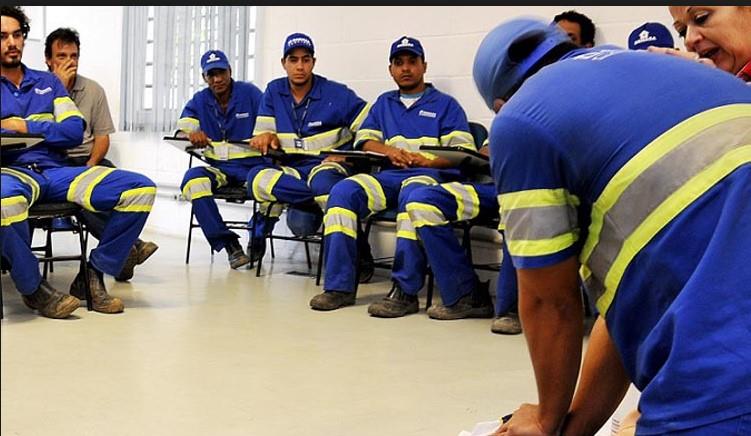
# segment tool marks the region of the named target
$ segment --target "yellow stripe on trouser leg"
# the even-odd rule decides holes
[[[124,191],[121,195],[119,200],[114,210],[121,212],[150,212],[155,199],[156,191],[156,187],[142,187]]]
[[[29,204],[34,204],[38,198],[40,194],[40,187],[37,181],[27,174],[23,172],[9,168],[1,168],[0,173],[12,176],[18,179],[23,183],[27,185],[31,188],[32,194],[31,203]]]
[[[222,171],[217,168],[213,167],[206,167],[206,170],[210,172],[215,175],[216,183],[218,188],[220,188],[229,184],[227,178],[227,177]]]
[[[355,212],[339,207],[332,207],[327,212],[324,218],[325,231],[325,235],[336,233],[343,233],[355,239],[357,238],[357,216]]]
[[[262,169],[254,178],[252,182],[252,190],[255,200],[261,202],[275,202],[277,199],[272,193],[273,188],[280,178],[284,173],[282,171],[275,169]]]
[[[402,190],[406,186],[414,183],[418,183],[426,185],[435,185],[439,183],[433,178],[429,176],[425,175],[419,175],[417,176],[410,177],[402,181],[401,186]]]
[[[317,204],[318,204],[322,211],[326,211],[326,207],[329,196],[328,194],[324,195],[320,195],[315,197],[314,199]]]
[[[443,184],[440,186],[450,193],[455,197],[457,205],[457,210],[456,214],[457,220],[463,221],[466,220],[470,220],[478,216],[480,211],[480,204],[479,197],[473,186],[455,182]]]
[[[263,202],[259,202],[259,209],[260,213],[271,218],[278,218],[284,210],[284,205],[279,203]],[[273,205],[269,213],[269,205]]]
[[[28,218],[29,203],[25,196],[14,196],[12,197],[0,199],[0,212],[1,220],[0,225],[5,226],[9,226],[17,222],[21,222]]]
[[[301,180],[302,179],[300,174],[298,170],[292,167],[285,166],[281,166],[281,170],[282,170],[284,174],[291,176],[299,180]]]
[[[72,182],[68,190],[66,198],[68,202],[72,202],[78,204],[88,211],[97,212],[91,203],[91,198],[93,190],[106,176],[116,169],[99,166],[94,166],[75,177]]]
[[[212,195],[211,186],[211,180],[207,177],[199,177],[188,181],[183,188],[182,193],[183,196],[186,200],[191,201],[210,196]]]
[[[431,204],[415,202],[411,202],[406,205],[406,209],[413,226],[417,229],[423,226],[439,226],[448,224],[448,221],[439,208]]]
[[[365,192],[368,200],[368,208],[371,212],[371,215],[380,211],[386,209],[387,202],[385,194],[382,187],[376,178],[367,174],[358,174],[344,180],[350,180],[360,185]]]
[[[413,224],[410,219],[408,212],[402,212],[397,214],[396,228],[397,230],[396,237],[401,238],[413,240],[417,240],[417,235]]]

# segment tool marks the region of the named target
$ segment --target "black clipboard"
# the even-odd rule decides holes
[[[352,150],[323,150],[320,154],[331,156],[337,156],[344,157],[346,162],[354,164],[362,164],[376,166],[385,166],[390,164],[390,159],[385,154],[370,151]]]
[[[0,137],[0,146],[3,151],[18,150],[31,147],[45,140],[45,135],[22,133],[3,133]]]
[[[434,155],[448,160],[457,167],[484,167],[489,166],[490,162],[488,157],[474,150],[458,146],[420,146],[419,150],[430,153]]]

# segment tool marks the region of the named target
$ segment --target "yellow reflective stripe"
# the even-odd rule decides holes
[[[592,215],[587,237],[580,258],[582,265],[587,262],[599,240],[603,224],[603,218],[616,203],[622,194],[641,173],[664,156],[683,144],[686,140],[719,123],[742,117],[748,117],[751,110],[751,104],[732,104],[711,109],[689,118],[670,129],[655,139],[624,165],[611,179],[592,207]]]
[[[407,138],[401,135],[396,135],[385,141],[387,145],[411,151],[415,152],[419,152],[419,147],[425,145],[437,146],[440,145],[440,140],[436,137],[425,136],[417,138]]]
[[[265,116],[258,116],[257,115],[253,133],[253,137],[264,133],[276,133],[276,122],[275,117]]]
[[[32,192],[32,196],[30,204],[34,204],[39,197],[40,193],[40,187],[37,181],[26,173],[10,168],[1,168],[0,172],[4,174],[9,175],[18,179],[23,183],[29,186]]]
[[[91,205],[91,198],[93,190],[102,180],[102,179],[115,170],[114,168],[110,168],[99,166],[94,166],[75,177],[68,190],[66,198],[70,202],[78,204],[88,210],[94,212],[98,211]]]
[[[200,129],[200,124],[199,120],[191,117],[183,117],[178,120],[177,125],[177,129],[187,133],[191,133]]]
[[[298,170],[292,167],[286,166],[281,166],[281,170],[282,170],[284,174],[288,175],[295,178],[299,180],[303,179],[302,178]]]
[[[251,157],[256,157],[261,156],[260,152],[255,150],[251,150],[222,141],[211,141],[211,147],[206,148],[204,151],[204,156],[216,160],[230,160]],[[221,154],[215,151],[220,148],[227,148],[226,158],[221,157]]]
[[[284,173],[280,170],[267,168],[260,171],[254,178],[252,182],[252,190],[254,198],[259,201],[263,201],[274,202],[278,200],[272,193],[273,188],[280,178]]]
[[[478,216],[480,211],[480,202],[479,197],[475,189],[470,185],[466,185],[456,182],[446,183],[441,185],[441,187],[451,193],[455,198],[457,206],[457,210],[456,214],[457,220],[469,220]],[[467,210],[467,205],[470,208]]]
[[[348,142],[352,139],[352,133],[346,128],[336,128],[331,130],[302,138],[303,142],[303,149],[296,147],[295,141],[301,138],[295,133],[278,133],[277,136],[279,138],[280,144],[286,151],[309,154],[319,154],[319,151],[335,149]]]
[[[373,104],[367,103],[364,107],[356,117],[349,127],[350,131],[354,132],[358,131],[362,123],[368,114]]]
[[[402,189],[408,185],[416,183],[427,185],[435,185],[439,183],[432,177],[425,175],[420,175],[418,176],[414,176],[406,179],[401,182],[400,187]]]
[[[217,187],[222,187],[228,185],[228,180],[226,175],[219,169],[215,167],[209,166],[205,168],[215,176]]]
[[[57,122],[61,122],[68,118],[72,116],[77,116],[83,118],[83,115],[70,97],[65,96],[61,97],[55,98],[53,102],[54,108],[55,119]]]
[[[720,158],[692,178],[674,192],[662,203],[624,240],[622,248],[605,277],[605,291],[597,302],[597,307],[604,316],[613,300],[626,269],[633,259],[649,242],[660,231],[671,221],[707,191],[739,167],[751,163],[751,143],[737,148],[726,153]]]
[[[340,173],[340,174],[347,175],[348,171],[340,164],[336,162],[323,162],[312,169],[307,179],[307,183],[310,184],[314,177],[320,172],[330,170],[334,170]]]
[[[381,131],[372,129],[359,129],[356,134],[355,142],[358,142],[371,140],[379,142],[383,142],[383,134]]]
[[[397,214],[396,227],[397,227],[396,238],[403,238],[413,240],[417,240],[417,235],[410,219],[408,212],[401,212]]]
[[[362,187],[366,194],[368,199],[368,209],[373,213],[375,213],[385,209],[387,204],[387,200],[382,187],[376,178],[367,174],[358,174],[348,178],[348,179],[353,181]]]
[[[280,216],[283,210],[284,205],[277,203],[263,202],[259,202],[259,210],[264,216],[268,215],[270,217],[275,218]],[[270,212],[268,212],[270,205],[273,205]]]
[[[357,238],[357,216],[354,212],[344,208],[338,207],[332,207],[327,212],[324,218],[325,227],[324,234],[325,236],[333,233],[343,233],[355,239]]]
[[[55,121],[55,116],[51,113],[39,113],[37,114],[31,114],[26,117],[27,122],[28,121]]]
[[[326,207],[329,196],[328,194],[324,195],[314,196],[314,201],[318,204],[322,211],[326,212]]]
[[[191,201],[212,195],[211,186],[211,180],[207,177],[197,177],[199,178],[192,179],[187,182],[183,188],[182,193],[183,196],[186,200]]]
[[[132,213],[135,212],[150,212],[156,195],[156,187],[141,187],[127,190],[122,193],[118,202],[114,209],[115,211]]]
[[[409,214],[412,224],[416,229],[425,226],[437,226],[444,225],[449,223],[439,208],[431,204],[415,202],[411,202],[406,205],[406,209]]]
[[[527,190],[498,195],[498,201],[503,211],[524,208],[554,206],[562,206],[567,205],[578,206],[580,202],[577,196],[570,194],[566,189],[537,189],[533,190]]]
[[[572,232],[559,235],[553,238],[540,240],[508,240],[507,244],[510,254],[514,256],[541,256],[556,253],[565,249],[573,245],[579,239],[579,230],[577,229]]]
[[[440,137],[440,144],[444,146],[458,146],[466,148],[472,150],[476,150],[473,137],[469,132],[456,130],[449,133]]]
[[[29,203],[25,196],[20,195],[1,199],[0,200],[0,226],[9,226],[17,222],[21,222],[28,218]]]

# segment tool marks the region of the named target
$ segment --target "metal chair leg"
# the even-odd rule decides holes
[[[320,286],[320,281],[322,274],[322,269],[324,257],[324,241],[325,239],[323,235],[325,234],[325,226],[324,226],[321,234],[321,238],[319,250],[317,270],[316,281],[316,286]]]
[[[434,276],[432,270],[433,269],[428,269],[427,276],[428,274],[427,300],[426,298],[426,310],[431,307],[432,303],[434,288]]]
[[[312,264],[311,259],[309,246],[309,242],[306,240],[304,243],[306,255],[308,270],[312,270]]]
[[[191,246],[192,236],[192,232],[194,228],[193,222],[194,218],[194,209],[191,201],[191,213],[189,221],[188,237],[187,242],[186,252],[185,265],[189,264]]]
[[[75,222],[78,230],[80,249],[81,249],[80,266],[85,281],[84,292],[88,311],[93,311],[93,299],[91,293],[89,274],[87,259],[87,245],[80,219],[77,216]]]

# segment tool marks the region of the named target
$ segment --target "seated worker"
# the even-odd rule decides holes
[[[287,75],[269,82],[263,95],[251,144],[265,155],[270,149],[283,151],[286,155],[283,162],[270,162],[249,172],[247,182],[249,195],[261,203],[260,216],[252,218],[256,221],[256,235],[252,235],[253,259],[260,258],[265,250],[265,236],[271,232],[282,210],[282,204],[302,204],[315,202],[324,210],[329,191],[335,183],[352,174],[352,168],[328,158],[324,163],[320,151],[336,149],[351,149],[353,138],[369,109],[369,105],[346,86],[313,73],[316,62],[313,42],[309,36],[301,33],[292,33],[285,39],[281,63]],[[319,226],[322,214],[316,207],[317,223],[309,227],[316,230]],[[269,212],[268,207],[271,202],[278,202]]]
[[[592,48],[595,44],[595,35],[596,29],[594,24],[589,17],[574,10],[570,10],[556,15],[553,20],[569,37],[574,44],[583,48]]]
[[[66,150],[67,158],[66,165],[91,167],[97,165],[115,168],[113,163],[105,158],[110,145],[109,135],[115,132],[114,124],[111,117],[105,92],[97,82],[78,74],[78,69],[80,54],[80,40],[77,31],[67,28],[58,28],[49,34],[45,41],[45,60],[49,70],[57,76],[65,87],[71,98],[83,115],[86,121],[83,144]],[[135,266],[143,263],[159,248],[156,244],[139,238],[131,249],[122,271],[114,278],[119,281],[125,281],[132,278]],[[84,212],[81,216],[88,230],[97,240],[101,239],[109,214]]]
[[[495,434],[594,434],[618,406],[632,381],[641,392],[636,434],[743,434],[751,418],[748,383],[751,378],[751,317],[750,268],[751,240],[751,114],[751,88],[729,74],[691,62],[612,46],[588,49],[574,48],[559,30],[543,21],[515,18],[490,31],[478,48],[473,67],[474,80],[487,106],[502,105],[490,128],[491,164],[509,248],[518,277],[520,315],[534,369],[539,404],[522,404]],[[579,290],[580,274],[599,311],[582,363],[582,299]],[[712,23],[704,11],[698,12],[698,23]]]
[[[156,191],[154,183],[145,176],[127,171],[99,166],[87,167],[66,166],[64,149],[82,144],[85,121],[59,80],[51,73],[29,69],[21,61],[26,38],[30,29],[25,12],[18,6],[2,6],[0,10],[1,72],[0,83],[2,120],[0,124],[2,134],[21,133],[45,135],[45,140],[33,147],[3,153],[0,179],[1,201],[0,242],[3,256],[10,265],[10,274],[26,305],[46,317],[65,318],[79,306],[78,299],[84,299],[85,274],[79,273],[71,285],[70,296],[58,292],[41,277],[37,258],[30,249],[31,237],[27,220],[29,207],[37,202],[74,202],[89,211],[112,211],[97,248],[90,253],[87,274],[95,311],[107,313],[123,312],[124,306],[121,299],[108,295],[103,279],[103,272],[115,276],[121,272],[131,247],[142,230],[152,206]]]
[[[628,38],[628,48],[634,50],[646,50],[650,47],[655,47],[674,48],[674,41],[669,29],[660,23],[654,22],[647,22],[634,29],[630,34]]]
[[[205,147],[204,156],[211,166],[199,166],[188,169],[185,174],[181,186],[182,195],[191,202],[198,222],[213,251],[226,250],[230,267],[236,269],[251,262],[238,241],[239,236],[227,228],[219,212],[213,193],[218,188],[229,185],[242,186],[245,182],[248,172],[266,160],[258,152],[229,144],[217,144],[211,147],[211,142],[231,141],[235,142],[246,141],[251,138],[262,93],[253,83],[233,80],[229,61],[221,50],[208,50],[201,58],[202,77],[208,87],[196,92],[184,108],[177,125],[181,135],[187,135],[192,145]]]
[[[390,159],[392,166],[374,175],[358,174],[336,183],[330,194],[325,218],[325,275],[324,292],[312,298],[310,305],[315,310],[332,310],[355,303],[357,258],[363,254],[357,243],[359,220],[389,208],[398,208],[397,225],[397,246],[414,239],[414,232],[405,207],[405,197],[416,186],[461,180],[464,176],[448,160],[417,151],[421,145],[461,146],[475,149],[465,113],[457,101],[424,81],[427,66],[422,45],[418,40],[405,36],[392,43],[389,56],[389,72],[399,89],[382,94],[373,106],[356,137],[355,145],[358,149],[382,153]],[[399,270],[404,259],[396,258],[394,267]]]

